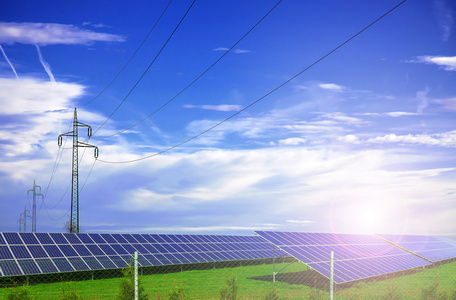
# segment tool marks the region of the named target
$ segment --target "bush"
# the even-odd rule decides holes
[[[234,275],[233,277],[229,277],[227,281],[227,287],[221,290],[220,295],[221,295],[220,299],[223,300],[236,300],[237,298],[237,293],[238,287],[235,280],[235,279]]]
[[[183,287],[177,287],[169,292],[168,300],[185,300],[187,299],[184,291],[182,288]]]
[[[82,298],[77,295],[76,291],[73,286],[72,286],[68,283],[63,282],[62,285],[61,292],[62,290],[62,299],[69,300],[79,300]]]
[[[123,280],[120,283],[120,289],[119,294],[117,298],[119,300],[134,300],[135,292],[135,286],[134,269],[130,263],[128,268],[123,268],[122,272],[124,276]],[[145,293],[144,288],[141,284],[140,279],[138,279],[138,300],[147,300],[149,296]]]
[[[26,300],[33,299],[28,295],[28,291],[26,286],[21,286],[19,287],[15,287],[11,289],[10,288],[10,293],[8,294],[6,299],[9,300]]]
[[[275,288],[274,288],[270,290],[269,291],[266,295],[265,298],[265,300],[278,300],[280,299]]]

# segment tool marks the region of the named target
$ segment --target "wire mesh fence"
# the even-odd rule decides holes
[[[200,263],[172,264],[153,266],[148,259],[140,255],[138,259],[138,299],[330,299],[332,295],[333,299],[456,299],[456,261],[452,259],[446,260],[420,267],[339,283],[334,282],[332,294],[330,276],[326,276],[320,271],[289,256],[261,259],[224,261]],[[96,262],[102,265],[114,264],[111,269],[56,273],[22,276],[0,276],[0,299],[135,299],[135,286],[134,255],[113,260]],[[346,260],[337,259],[337,252],[333,263],[336,269],[340,268]],[[68,263],[76,265],[82,261],[69,258]],[[319,263],[326,264],[331,261],[329,257]],[[87,266],[95,262],[84,261]],[[368,273],[361,268],[359,272]]]

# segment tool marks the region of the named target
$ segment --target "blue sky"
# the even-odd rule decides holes
[[[159,155],[133,163],[117,163],[149,156],[179,144],[220,122],[264,96],[315,62],[398,4],[394,0],[312,1],[284,0],[236,45],[247,32],[277,4],[276,0],[246,1],[188,1],[174,0],[124,71],[98,96],[130,59],[166,7],[169,1],[82,1],[72,2],[38,1],[11,1],[3,4],[0,18],[0,231],[17,231],[20,213],[31,208],[31,197],[26,195],[35,180],[46,196],[44,203],[38,202],[38,231],[62,232],[70,207],[70,194],[66,191],[71,181],[71,140],[61,150],[57,145],[57,136],[70,130],[74,108],[78,107],[79,121],[91,125],[95,133],[89,142],[99,147],[99,159],[95,162],[92,150],[80,150],[80,227],[86,232],[253,234],[253,230],[286,230],[316,232],[418,234],[456,234],[456,200],[456,2],[447,0],[409,0],[339,49],[282,87],[228,121],[185,144]],[[225,54],[221,60],[181,94],[182,90]],[[122,104],[107,122],[100,128],[123,100]],[[86,131],[81,129],[79,134],[83,140]],[[150,115],[139,125],[128,128]],[[191,6],[180,26],[176,27]]]

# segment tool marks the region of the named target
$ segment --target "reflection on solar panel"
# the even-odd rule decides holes
[[[0,233],[0,276],[9,276],[63,272],[120,268],[126,267],[131,261],[136,250],[138,254],[139,266],[154,266],[180,264],[271,258],[273,254],[271,245],[258,236],[187,235],[129,234],[100,234],[24,233],[13,233]]]
[[[380,234],[378,236],[394,244],[418,255],[432,262],[442,261],[456,257],[456,241],[453,240],[447,237],[439,236],[430,236],[408,235],[394,235]]]
[[[382,240],[376,237],[369,235],[314,233],[286,232],[256,231],[256,233],[279,248],[317,271],[328,278],[330,277],[330,252],[334,250],[334,283],[342,283],[375,276],[429,265],[430,263],[420,258]]]

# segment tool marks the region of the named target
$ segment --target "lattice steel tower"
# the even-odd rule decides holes
[[[58,140],[59,148],[62,144],[62,137],[65,136],[73,137],[72,158],[72,179],[71,202],[71,208],[70,225],[69,229],[70,233],[79,233],[79,204],[78,165],[79,164],[78,157],[78,148],[81,147],[90,148],[94,148],[94,154],[95,158],[98,158],[98,154],[99,152],[98,147],[82,142],[78,141],[78,127],[88,127],[88,137],[90,138],[92,134],[92,129],[89,125],[82,123],[78,122],[77,117],[77,108],[74,109],[73,131],[69,132],[59,135]]]

